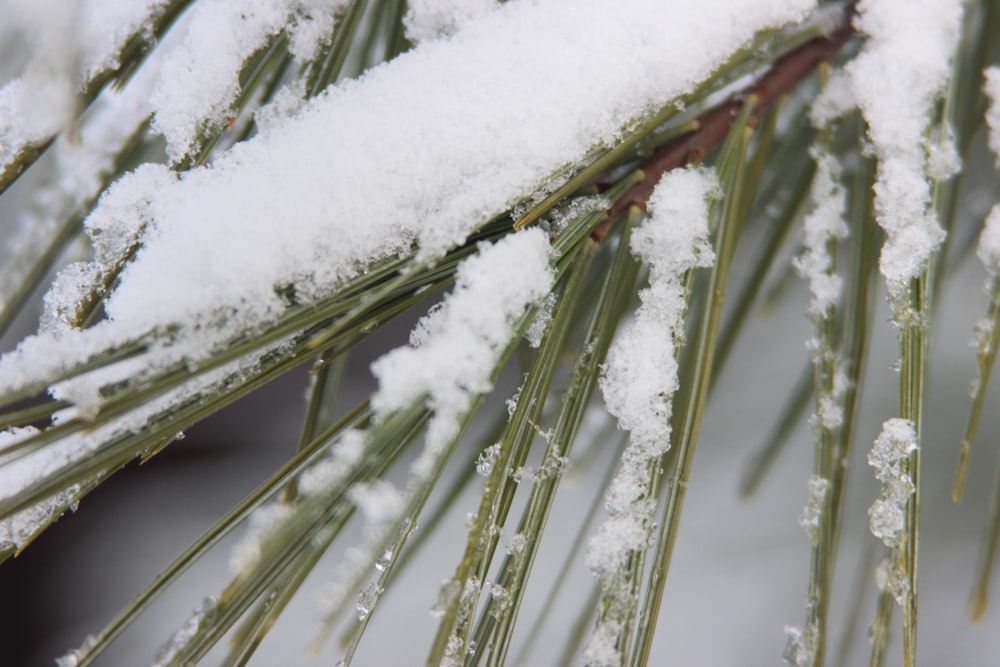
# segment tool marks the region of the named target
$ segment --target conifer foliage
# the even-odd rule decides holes
[[[177,545],[176,560],[113,619],[96,619],[93,634],[56,661],[64,667],[102,664],[102,655],[190,568],[231,535],[237,543],[215,589],[191,595],[192,618],[148,658],[157,666],[254,664],[259,649],[277,642],[286,657],[317,650],[360,665],[399,586],[423,578],[416,556],[431,548],[451,569],[424,607],[435,620],[430,633],[398,633],[399,660],[430,665],[583,664],[596,667],[672,664],[670,647],[653,641],[671,607],[671,569],[702,427],[728,416],[708,403],[728,381],[724,371],[759,312],[804,292],[808,366],[787,400],[774,397],[777,426],[746,471],[743,493],[775,483],[767,474],[808,418],[811,470],[800,472],[803,617],[772,619],[789,665],[815,667],[846,658],[854,628],[869,627],[871,664],[917,665],[919,593],[925,478],[952,474],[922,466],[930,424],[931,336],[951,274],[980,258],[984,319],[965,323],[978,353],[968,425],[955,439],[955,501],[962,493],[985,403],[1000,333],[1000,67],[1000,4],[994,0],[726,0],[692,3],[675,0],[122,0],[2,0],[0,34],[0,203],[13,211],[0,261],[0,334],[38,318],[0,357],[0,559],[31,558],[31,542],[122,467],[152,459],[198,423],[298,367],[310,367],[304,423],[285,464],[191,545]],[[344,369],[355,348],[408,315],[420,316],[405,345],[381,351],[368,370],[377,388],[356,406]],[[290,604],[323,585],[313,646],[286,646],[275,628]],[[878,433],[859,428],[872,361],[899,374]],[[996,493],[972,587],[971,616],[984,615],[1000,526],[1000,493]],[[836,567],[844,544],[861,540],[871,554],[857,588]],[[883,330],[898,338],[894,358],[869,359],[870,339]],[[868,476],[866,512],[848,501],[848,480]],[[559,501],[583,490],[589,500],[568,512]],[[590,591],[577,604],[558,606],[571,587]],[[467,517],[458,532],[441,527],[457,514]]]

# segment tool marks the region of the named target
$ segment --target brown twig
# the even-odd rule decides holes
[[[631,188],[608,210],[606,219],[590,234],[595,241],[601,242],[615,221],[632,205],[644,208],[657,183],[665,172],[700,160],[724,140],[740,110],[748,99],[752,99],[754,104],[748,123],[754,127],[764,112],[780,97],[788,93],[821,63],[831,61],[855,32],[848,20],[843,26],[830,36],[814,39],[778,60],[757,83],[704,113],[696,121],[696,129],[659,147],[641,168],[644,174],[643,180]]]

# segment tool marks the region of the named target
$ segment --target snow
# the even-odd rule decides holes
[[[349,551],[326,595],[330,614],[334,614],[369,572],[372,564],[380,562],[390,541],[398,538],[411,507],[439,468],[449,442],[459,434],[460,420],[476,395],[491,390],[494,369],[505,348],[513,341],[515,324],[551,291],[555,274],[550,265],[550,243],[546,233],[536,228],[511,234],[494,243],[481,243],[476,254],[459,263],[454,290],[413,328],[410,343],[388,352],[371,365],[379,386],[371,400],[375,426],[395,412],[424,397],[433,413],[427,427],[423,450],[411,465],[411,477],[402,491],[387,481],[357,483],[346,494],[364,517],[364,536],[361,545]],[[337,491],[363,457],[367,431],[351,430],[336,444],[328,457],[302,474],[298,489],[308,497]],[[267,538],[252,527],[245,546],[233,553],[238,565],[245,567],[256,562],[255,545]],[[358,601],[358,615],[367,616],[379,593],[374,591]],[[476,468],[493,468],[497,450],[492,448],[482,454]],[[560,461],[549,464],[549,474],[556,474]],[[259,521],[270,525],[268,515]]]
[[[817,545],[819,537],[819,530],[823,517],[823,511],[830,488],[830,480],[814,475],[808,481],[809,498],[799,520],[800,525],[806,529],[809,535],[811,544]]]
[[[541,301],[551,290],[554,277],[549,261],[549,238],[541,229],[530,229],[506,237],[492,245],[482,244],[478,254],[461,262],[456,275],[456,287],[446,300],[418,323],[411,335],[411,345],[397,348],[372,363],[372,371],[380,384],[370,403],[377,415],[385,415],[403,408],[424,395],[435,414],[428,426],[428,449],[414,465],[419,475],[426,474],[435,452],[457,434],[459,416],[468,408],[474,395],[489,390],[494,366],[511,337],[514,325],[531,305]]]
[[[90,263],[72,265],[63,270],[53,283],[46,295],[46,309],[41,322],[40,330],[60,332],[79,326],[77,313],[84,296],[90,291],[90,287],[109,275],[137,244],[142,233],[151,220],[151,194],[167,186],[177,178],[176,173],[162,165],[146,164],[113,184],[101,197],[96,208],[86,220],[85,229],[94,249],[94,258]]]
[[[546,297],[526,333],[526,339],[531,347],[536,349],[540,347],[545,332],[551,319],[557,295],[553,292]]]
[[[885,558],[876,566],[875,577],[877,589],[881,591],[889,592],[900,606],[904,605],[909,595],[910,588],[909,579],[898,560],[894,564],[889,558]]]
[[[813,154],[816,165],[816,173],[813,179],[810,192],[813,208],[803,221],[804,237],[802,254],[793,260],[793,265],[798,273],[808,280],[812,297],[807,313],[814,319],[822,319],[830,316],[840,297],[843,281],[834,271],[834,261],[828,246],[848,236],[848,229],[844,219],[846,204],[846,194],[841,183],[841,169],[836,157],[814,147]]]
[[[0,6],[0,13],[13,29],[24,35],[32,51],[32,58],[20,76],[0,88],[0,174],[11,159],[28,146],[42,142],[69,125],[76,110],[76,95],[82,90],[84,83],[100,72],[119,65],[119,52],[130,36],[140,31],[162,10],[167,0],[84,0],[68,3],[58,0],[5,0]]]
[[[813,624],[804,630],[794,626],[785,626],[786,645],[783,655],[785,662],[793,667],[812,667],[815,663],[817,646],[818,624]]]
[[[895,547],[904,528],[904,517],[906,504],[910,496],[914,491],[914,486],[904,464],[910,454],[918,448],[917,437],[912,422],[899,418],[893,418],[886,421],[868,456],[868,463],[875,469],[876,477],[884,484],[880,496],[869,510],[870,526],[873,534],[890,547]]]
[[[982,264],[991,276],[996,276],[1000,271],[1000,205],[994,205],[986,217],[980,236],[977,250],[977,254]]]
[[[418,261],[431,264],[478,227],[547,187],[561,170],[576,164],[701,83],[759,31],[802,19],[815,0],[734,0],[696,5],[652,0],[553,2],[521,0],[462,19],[450,38],[428,41],[358,80],[341,83],[305,104],[278,107],[259,135],[219,156],[211,165],[176,176],[162,166],[145,165],[115,184],[85,225],[97,245],[96,263],[67,271],[52,294],[46,329],[0,359],[0,392],[47,383],[73,365],[173,324],[184,327],[171,341],[154,343],[145,353],[50,388],[74,403],[62,419],[91,416],[101,409],[101,388],[122,378],[139,379],[179,360],[194,365],[233,336],[272,322],[288,307],[275,286],[292,284],[302,304],[314,303],[380,260],[416,252]],[[472,395],[487,388],[488,369],[508,339],[514,322],[552,288],[547,235],[530,229],[486,248],[459,269],[456,290],[441,309],[426,319],[412,346],[386,355],[373,369],[381,384],[372,404],[379,418],[425,394],[433,413],[424,454],[414,465],[414,476],[424,476]],[[166,51],[150,103],[173,160],[188,149],[201,122],[221,122],[236,89],[240,58],[250,55],[289,19],[293,55],[304,58],[333,21],[304,0],[271,0],[234,12],[232,2],[201,0],[180,43]],[[95,0],[66,9],[61,2],[33,3],[17,2],[24,29],[50,31],[37,37],[36,57],[23,76],[0,89],[0,165],[25,145],[49,136],[70,121],[81,75],[115,62],[115,49],[162,8],[163,2]],[[107,424],[71,435],[4,466],[0,498],[7,500],[192,398],[246,378],[260,358],[254,355],[214,370]],[[677,246],[669,261],[653,256],[669,249],[671,229],[653,230],[658,222],[694,211],[657,198],[648,231],[637,231],[634,250],[665,274],[708,260],[705,248]],[[71,328],[70,310],[94,279],[137,238],[141,248],[106,304],[107,320],[84,332]],[[654,278],[643,305],[650,321],[663,323],[680,314],[676,280]],[[72,489],[2,524],[17,544],[72,498]],[[621,418],[633,430],[634,454],[641,461],[666,447],[664,425]],[[707,172],[688,171],[666,179],[703,196],[710,187]],[[82,28],[90,11],[114,26],[92,44]],[[655,354],[672,358],[671,329],[663,328]],[[671,386],[672,378],[652,373],[644,390]],[[619,483],[617,499],[632,508],[631,491]],[[647,408],[663,408],[663,402],[646,395]],[[484,270],[491,256],[505,271]],[[324,471],[336,476],[342,463],[333,461]],[[637,341],[651,335],[637,326]]]
[[[857,102],[851,87],[851,77],[842,69],[837,69],[832,72],[809,109],[810,121],[815,128],[821,128],[830,124],[857,108]]]
[[[20,223],[20,229],[6,242],[12,261],[5,262],[0,277],[0,296],[13,293],[16,286],[21,284],[30,266],[30,260],[40,255],[65,221],[83,213],[91,206],[112,173],[116,158],[149,115],[148,97],[155,79],[154,66],[140,71],[123,91],[107,93],[99,98],[78,122],[72,136],[59,136],[50,151],[55,163],[44,184],[35,193],[33,205]],[[75,266],[60,280],[56,280],[48,295],[49,304],[42,318],[42,329],[59,328],[69,325],[79,298],[73,296],[84,293],[96,277],[88,274],[94,272],[94,266]],[[105,241],[92,231],[90,235],[100,261],[106,265],[111,262],[104,251]],[[123,222],[127,216],[118,215]]]
[[[810,4],[800,1],[778,10],[776,4],[740,3],[745,22],[718,21],[734,11],[708,8],[681,31],[664,4],[632,0],[613,9],[595,1],[571,8],[561,3],[515,3],[466,24],[450,41],[428,43],[355,82],[346,84],[308,105],[295,119],[232,151],[208,170],[198,170],[157,195],[156,232],[108,307],[115,319],[184,320],[224,303],[238,306],[247,319],[266,319],[282,306],[272,286],[293,281],[305,299],[324,293],[371,261],[404,251],[419,238],[421,258],[433,258],[465,237],[473,227],[533,192],[558,168],[582,158],[597,140],[612,141],[622,128],[690,88],[731,52],[718,42],[738,43],[762,25],[794,18]],[[698,59],[690,58],[692,31],[699,31]],[[638,12],[648,15],[643,28],[627,17]],[[584,69],[591,77],[566,76]],[[149,302],[162,304],[150,314]]]
[[[708,199],[714,196],[718,187],[713,171],[698,169],[688,169],[669,173],[660,181],[649,202],[650,218],[634,231],[630,245],[635,255],[650,265],[650,285],[640,293],[642,304],[636,313],[634,323],[624,331],[612,346],[602,375],[601,386],[609,412],[617,418],[621,428],[630,431],[630,450],[644,460],[664,452],[669,442],[670,397],[676,388],[675,340],[683,339],[683,322],[686,306],[682,277],[686,270],[709,266],[714,262],[714,255],[708,244]]]
[[[676,345],[683,340],[686,305],[684,274],[693,269],[710,266],[716,258],[708,243],[709,201],[718,195],[718,184],[714,171],[703,168],[691,168],[665,173],[648,201],[649,217],[632,233],[631,251],[649,265],[649,286],[640,292],[641,303],[632,322],[612,344],[600,383],[608,411],[618,419],[619,428],[630,431],[630,440],[604,501],[609,516],[588,543],[586,562],[597,577],[605,594],[616,600],[629,593],[622,580],[631,553],[646,549],[650,541],[656,500],[652,497],[650,467],[670,446],[671,399],[677,387]],[[596,629],[585,654],[588,665],[614,664],[618,651],[609,649],[609,638],[615,637],[622,623],[613,604]]]
[[[950,62],[956,48],[963,5],[962,0],[862,0],[858,5],[857,28],[869,37],[862,52],[846,66],[855,96],[868,124],[870,136],[878,162],[875,203],[877,220],[887,235],[880,259],[880,267],[892,298],[898,302],[941,244],[945,236],[931,207],[929,128],[936,102],[943,93],[950,75]]]
[[[499,443],[494,443],[482,451],[478,457],[475,465],[477,473],[484,477],[488,477],[491,473],[496,462],[500,449]]]
[[[408,0],[407,5],[407,12],[404,18],[406,37],[415,44],[451,35],[464,23],[494,10],[501,5],[497,0]]]
[[[252,373],[259,358],[279,348],[286,342],[281,341],[248,357],[225,364],[155,398],[117,419],[95,428],[79,431],[4,463],[0,480],[0,501],[10,501],[38,482],[80,464],[109,443],[139,432],[149,421],[194,399],[219,393],[221,387],[231,387],[245,380]],[[81,489],[80,485],[74,485],[38,504],[0,521],[0,539],[21,546],[43,528],[45,521],[59,514],[72,504]],[[97,372],[95,376],[84,375],[79,379],[58,385],[54,392],[78,399],[83,405],[67,408],[65,418],[74,418],[94,407],[91,381],[100,386],[105,382],[124,377],[139,377],[137,369],[143,361],[155,368],[157,362],[168,363],[169,351],[166,355],[139,357],[119,362]],[[46,343],[35,349],[44,360],[46,348],[57,357],[49,363],[59,366],[59,352],[66,346],[72,347],[80,338],[77,331],[71,331],[58,341],[37,337],[29,340]],[[25,358],[10,354],[10,361],[25,362]],[[142,371],[153,370],[147,366]]]
[[[580,161],[596,143],[613,141],[627,127],[692,88],[759,29],[797,19],[813,4],[804,0],[708,3],[679,23],[672,3],[633,0],[613,6],[592,0],[575,4],[532,2],[511,3],[467,23],[449,40],[428,42],[354,82],[347,82],[305,105],[298,114],[221,156],[210,168],[196,169],[170,184],[135,179],[119,197],[149,204],[141,250],[106,305],[112,324],[92,333],[91,350],[174,323],[195,323],[184,341],[193,360],[232,335],[273,319],[287,307],[274,286],[293,284],[302,303],[314,301],[377,260],[408,252],[416,240],[420,259],[432,261],[476,227],[539,189],[560,167]],[[28,378],[12,378],[0,362],[0,388]]]
[[[250,572],[259,559],[262,552],[263,543],[268,534],[292,515],[292,505],[282,502],[274,502],[260,508],[251,515],[247,531],[241,540],[233,548],[229,563],[231,572],[237,576],[245,575]]]
[[[152,667],[165,667],[173,663],[185,648],[190,640],[196,636],[202,624],[211,621],[219,601],[214,597],[206,597],[181,628],[177,630],[173,637],[161,647],[156,656]]]
[[[272,0],[250,3],[234,0],[201,0],[194,6],[183,41],[165,56],[160,80],[150,102],[155,110],[154,129],[166,137],[169,157],[174,162],[180,161],[194,146],[199,133],[207,129],[219,129],[231,119],[232,107],[240,91],[238,80],[244,62],[264,47],[290,23],[291,52],[301,61],[315,57],[320,41],[328,38],[333,28],[335,12],[342,8],[344,1],[324,2],[317,0]],[[191,86],[192,77],[197,79],[199,85]]]
[[[994,277],[1000,272],[1000,203],[991,208],[985,220],[978,244],[977,255],[989,274]],[[997,165],[1000,166],[1000,67],[991,67],[984,71],[985,84],[984,89],[989,101],[986,117],[987,125],[989,129],[988,145],[995,156]]]
[[[984,77],[985,81],[984,90],[989,100],[989,104],[986,116],[986,120],[989,130],[988,145],[996,157],[998,165],[1000,165],[1000,67],[994,66],[984,70]]]
[[[339,486],[347,479],[352,469],[362,462],[366,434],[362,431],[353,428],[341,436],[338,442],[327,457],[317,464],[312,466],[301,475],[298,484],[298,491],[304,495],[315,495]]]

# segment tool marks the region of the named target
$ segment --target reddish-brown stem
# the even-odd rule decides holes
[[[849,22],[830,36],[814,39],[778,60],[757,83],[698,117],[696,129],[673,140],[656,149],[650,158],[641,168],[644,174],[643,180],[631,188],[608,210],[606,219],[590,234],[595,241],[601,242],[616,219],[632,205],[644,208],[657,183],[665,172],[703,159],[706,154],[723,141],[746,100],[752,97],[755,102],[748,123],[754,127],[761,116],[777,99],[790,91],[821,63],[831,61],[855,32]]]

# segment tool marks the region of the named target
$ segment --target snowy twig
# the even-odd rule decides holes
[[[599,242],[606,236],[612,224],[629,206],[636,205],[644,207],[663,173],[703,159],[705,155],[724,140],[745,101],[753,96],[754,104],[748,123],[753,128],[767,109],[804,79],[821,63],[831,61],[854,34],[854,30],[850,23],[845,23],[832,35],[812,40],[775,63],[756,84],[699,116],[694,130],[660,147],[642,167],[645,177],[642,182],[634,186],[609,210],[607,220],[591,236]]]

